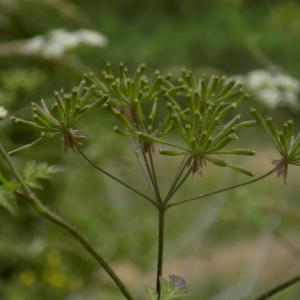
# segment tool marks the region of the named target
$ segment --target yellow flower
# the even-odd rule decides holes
[[[19,279],[21,284],[25,286],[30,286],[34,284],[35,280],[35,276],[34,272],[33,272],[29,270],[25,270],[27,271],[23,271],[20,275]]]
[[[57,266],[59,265],[61,260],[60,257],[59,253],[57,251],[53,250],[52,250],[48,252],[46,257],[47,261],[47,262],[49,265],[55,267],[53,266]]]
[[[61,273],[57,272],[50,272],[46,271],[43,275],[44,281],[50,285],[52,287],[56,289],[63,289],[66,287],[67,283],[67,279],[65,275]]]

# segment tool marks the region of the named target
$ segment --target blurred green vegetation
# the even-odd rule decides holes
[[[300,28],[300,1],[260,0],[213,0],[209,1],[155,0],[138,1],[78,0],[74,1],[0,0],[0,106],[8,108],[9,115],[28,116],[30,102],[35,99],[52,97],[53,90],[63,87],[67,89],[76,84],[85,70],[99,72],[107,60],[117,64],[123,60],[133,69],[141,62],[146,62],[151,70],[158,68],[176,73],[183,66],[190,67],[200,73],[244,74],[254,69],[268,67],[255,50],[257,46],[281,69],[295,77],[299,76]],[[297,171],[291,170],[287,188],[275,177],[254,186],[188,205],[183,209],[172,211],[168,217],[166,273],[175,273],[186,278],[190,285],[190,299],[201,300],[244,299],[295,273],[300,262],[296,256],[300,253],[298,234],[300,222],[286,214],[282,216],[269,208],[280,205],[300,212],[298,176]],[[148,204],[89,168],[75,153],[64,155],[58,140],[50,143],[42,143],[31,151],[25,152],[15,160],[21,166],[25,160],[45,161],[65,166],[65,173],[57,175],[40,195],[46,203],[76,224],[113,264],[122,277],[142,298],[144,284],[153,285],[156,249],[156,214]],[[0,300],[120,299],[120,295],[105,275],[69,236],[60,230],[32,215],[32,211],[21,203],[17,218],[9,216],[0,209]],[[112,133],[112,125],[105,114],[92,113],[82,124],[86,138],[87,152],[104,167],[147,190],[144,180],[127,143]],[[109,40],[108,46],[103,48],[80,47],[68,53],[60,60],[48,60],[34,56],[25,56],[1,51],[7,44],[46,33],[57,28],[69,29],[88,28],[103,33]],[[177,197],[200,193],[243,180],[243,176],[235,177],[229,172],[220,173],[212,168],[202,177],[192,177]],[[241,142],[259,150],[257,158],[245,162],[260,174],[269,168],[271,159],[276,158],[265,137],[250,129]],[[8,120],[0,121],[0,138],[10,150],[34,139],[33,132],[10,125]],[[174,171],[174,160],[159,158],[161,183],[167,184]],[[275,299],[298,300],[300,291],[295,288]],[[286,118],[290,112],[280,110],[273,112],[279,119]],[[256,271],[251,269],[252,262],[258,265]],[[230,289],[233,296],[221,294]]]

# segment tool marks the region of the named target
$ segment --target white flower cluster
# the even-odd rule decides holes
[[[22,46],[22,50],[27,54],[37,55],[41,55],[48,58],[60,58],[64,56],[65,52],[69,50],[77,47],[81,45],[86,45],[98,47],[105,47],[108,43],[107,38],[102,34],[98,32],[84,29],[79,30],[75,31],[69,32],[63,29],[58,29],[50,32],[46,35],[39,35],[25,41]]]
[[[8,113],[8,111],[2,106],[0,106],[0,121],[6,118],[6,117]]]
[[[249,73],[245,76],[243,76],[242,80],[248,89],[258,100],[262,102],[266,105],[271,109],[275,109],[277,107],[288,107],[292,109],[300,109],[300,102],[299,98],[300,88],[300,81],[288,75],[278,72],[273,72],[265,70],[254,70]]]

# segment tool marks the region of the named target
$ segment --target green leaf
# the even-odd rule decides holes
[[[169,275],[169,280],[162,277],[160,278],[161,288],[161,300],[169,300],[177,298],[186,296],[188,295],[188,291],[186,283],[184,279],[178,276],[174,275]]]
[[[12,193],[4,187],[2,187],[4,186],[0,187],[0,206],[7,210],[9,212],[14,215],[16,215],[17,208],[15,200]]]
[[[158,299],[158,295],[155,289],[151,287],[147,286],[146,286],[145,290],[149,300],[156,300]]]
[[[172,292],[172,287],[168,279],[166,279],[162,277],[160,277],[161,293],[161,300],[168,300],[173,298],[171,298]]]
[[[187,295],[188,295],[188,290],[186,282],[182,277],[175,275],[170,275],[169,278],[170,283],[172,286],[173,294],[174,294],[173,298],[178,297],[183,297]]]
[[[188,290],[187,285],[184,279],[183,278],[176,275],[170,275],[168,279],[161,277],[160,276],[161,293],[160,300],[171,300],[177,298],[184,297],[188,295]],[[154,288],[150,287],[146,287],[146,294],[148,295],[148,299],[151,300],[157,300],[158,298],[158,294]]]
[[[24,179],[25,181],[30,187],[38,189],[42,189],[43,187],[41,183],[40,184],[40,180],[45,179],[50,179],[52,175],[53,175],[59,172],[61,172],[64,170],[60,167],[56,166],[50,166],[46,163],[37,163],[34,161],[30,161],[25,164],[24,171]]]

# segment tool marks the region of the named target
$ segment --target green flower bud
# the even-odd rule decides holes
[[[205,99],[206,99],[208,90],[208,84],[207,79],[204,78],[200,80],[201,90],[200,94],[203,101],[204,98]]]
[[[127,128],[132,129],[133,129],[133,125],[131,123],[124,114],[123,114],[118,110],[114,108],[110,108],[110,109],[114,116],[120,120]]]
[[[236,103],[232,103],[232,104],[226,106],[217,116],[218,117],[221,119],[222,118],[225,116],[233,110],[237,108],[237,104]]]
[[[36,123],[21,119],[13,117],[10,117],[11,121],[18,125],[22,125],[33,128],[38,129],[39,129],[39,130],[43,128],[44,127],[40,126],[37,124]]]
[[[114,126],[113,130],[115,130],[113,131],[123,136],[128,136],[131,134],[127,131],[125,131],[121,129],[117,126]]]
[[[181,151],[180,153],[180,151],[172,150],[168,150],[160,149],[159,152],[161,155],[170,156],[174,156],[185,155],[186,153]]]
[[[158,98],[154,99],[152,106],[151,112],[149,116],[149,120],[152,126],[157,113],[158,99],[156,99]]]
[[[236,82],[231,80],[232,81],[230,81],[224,85],[225,86],[221,89],[220,94],[220,96],[225,96],[230,92],[236,87],[237,87],[237,86]]]
[[[266,123],[268,127],[268,131],[267,131],[270,135],[270,136],[273,140],[274,143],[278,145],[279,143],[280,145],[280,141],[278,133],[279,133],[279,132],[274,123],[271,117],[267,117],[266,119]]]
[[[45,119],[41,118],[38,114],[33,114],[33,119],[38,122],[43,126],[41,127],[45,127],[50,129],[52,128],[52,124],[48,122]]]
[[[236,126],[239,127],[250,127],[257,126],[257,122],[254,120],[250,120],[248,121],[243,121],[237,124]]]
[[[217,166],[223,167],[227,167],[228,166],[228,162],[220,159],[210,157],[206,156],[205,158],[212,163]]]
[[[269,135],[270,133],[269,128],[266,126],[265,121],[261,116],[256,110],[255,108],[251,108],[251,110],[250,111],[253,116],[257,122],[257,124],[263,128]]]
[[[251,150],[245,149],[233,149],[233,150],[218,152],[211,152],[213,153],[220,154],[237,155],[253,156],[257,153],[256,152]]]
[[[253,172],[246,169],[238,165],[230,164],[228,164],[228,167],[237,171],[246,175],[253,177],[255,176],[255,172],[254,174]]]
[[[152,143],[156,143],[165,144],[165,142],[161,140],[160,139],[147,134],[145,134],[141,132],[139,132],[138,135],[138,137],[144,140]]]

